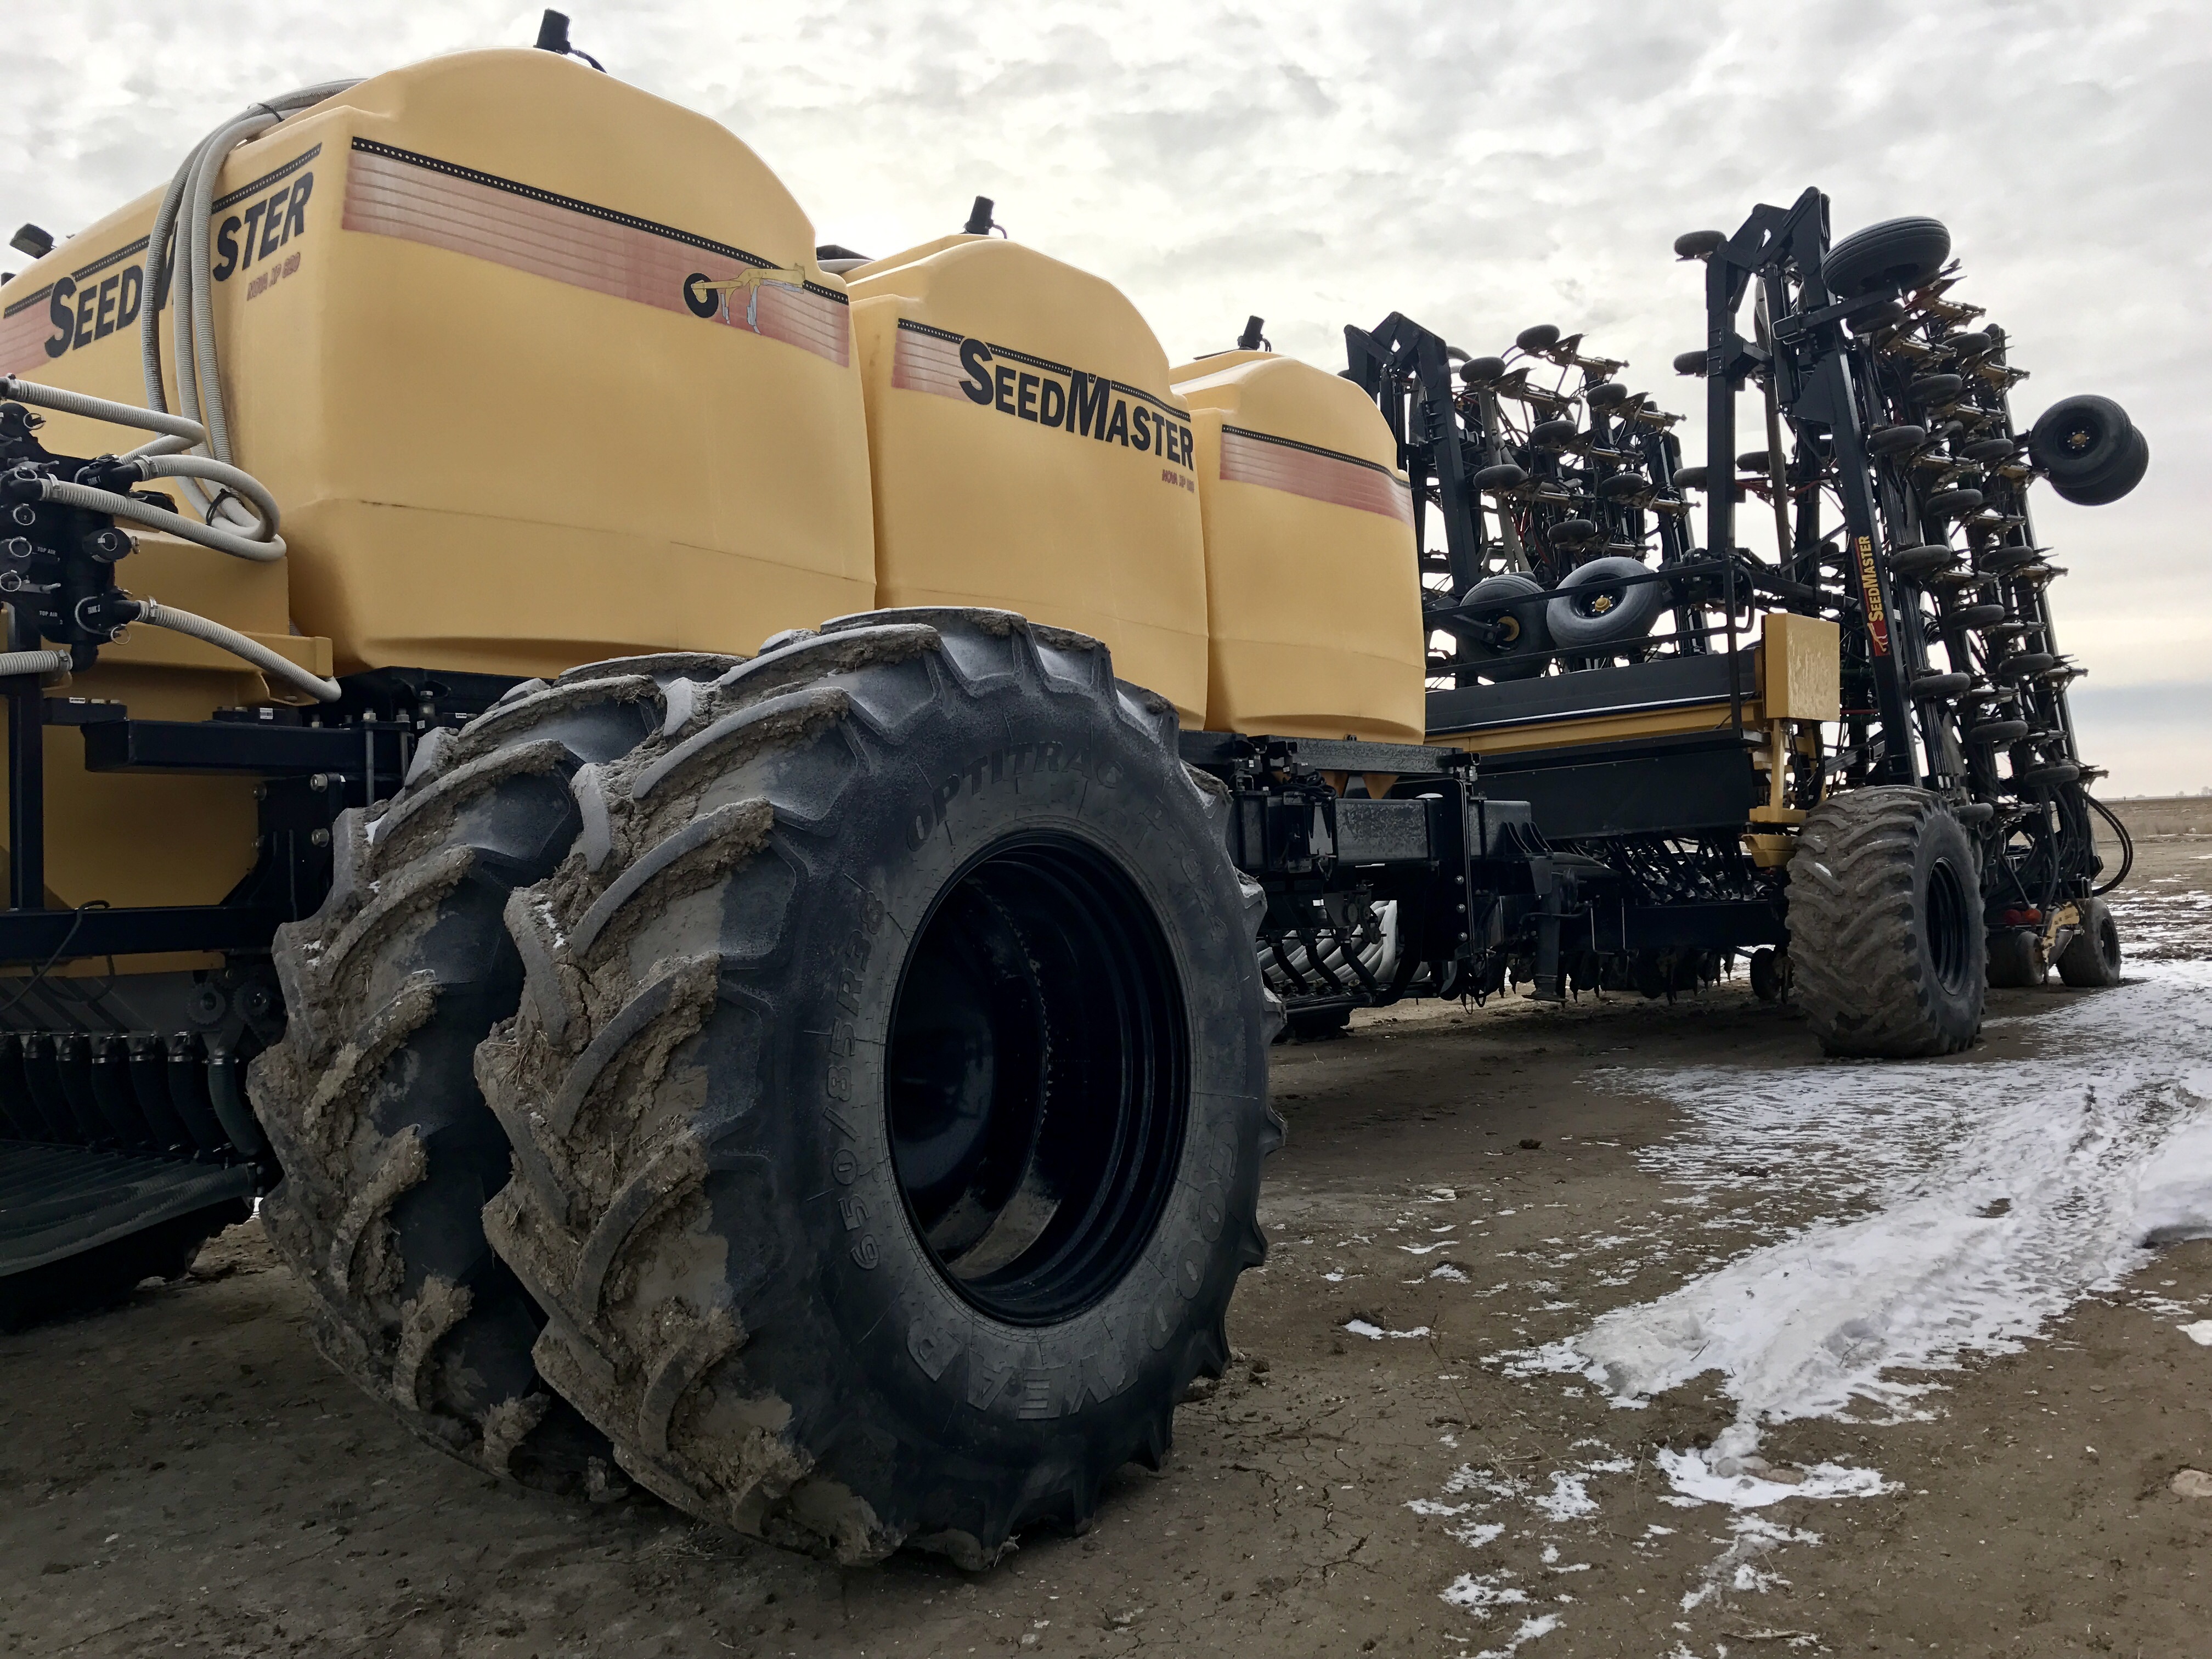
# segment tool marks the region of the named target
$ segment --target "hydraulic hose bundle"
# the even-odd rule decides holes
[[[272,125],[356,84],[350,79],[305,88],[253,106],[222,125],[192,149],[165,191],[148,244],[146,280],[149,296],[138,325],[147,401],[144,408],[0,376],[0,398],[151,432],[155,439],[125,454],[83,464],[72,478],[21,467],[9,481],[19,507],[46,505],[143,526],[234,557],[268,563],[285,557],[279,506],[265,486],[234,464],[220,379],[220,358],[209,282],[209,226],[217,181],[230,152]],[[116,637],[124,623],[136,620],[198,638],[325,702],[338,700],[341,688],[232,629],[193,613],[118,593],[104,574],[94,593],[77,596],[64,617],[81,641],[87,632]],[[0,653],[0,676],[59,672],[76,660],[71,651],[32,650]],[[158,325],[167,298],[173,298],[173,360],[179,413],[169,410]],[[199,516],[189,517],[131,491],[132,483],[170,480]],[[130,549],[119,538],[112,555],[95,556],[109,565]]]
[[[144,409],[0,376],[0,398],[161,434],[156,441],[111,461],[87,464],[76,481],[38,474],[26,480],[41,502],[137,522],[234,556],[264,562],[283,557],[286,548],[277,532],[280,514],[273,496],[257,479],[226,462],[197,455],[151,453],[162,444],[189,446],[206,441],[207,433],[198,422],[164,411]],[[321,701],[336,701],[343,694],[335,682],[316,676],[251,639],[212,620],[145,599],[118,599],[111,608],[116,616],[187,634],[232,653]],[[187,518],[106,485],[157,477],[215,481],[225,486],[233,528]],[[65,650],[0,653],[0,674],[58,672],[72,665],[72,654]],[[99,477],[99,484],[82,481],[87,474]]]
[[[164,296],[173,298],[174,362],[179,403],[203,429],[189,443],[223,464],[233,460],[219,372],[219,359],[210,282],[209,227],[217,182],[231,150],[293,113],[312,106],[358,82],[345,79],[298,89],[252,107],[216,129],[193,149],[173,177],[159,207],[149,238],[145,279],[149,299],[140,317],[140,338],[148,409],[167,410],[159,339],[159,321]],[[219,518],[235,527],[246,514],[228,489],[210,493],[199,487],[203,478],[236,488],[219,475],[186,473],[184,491],[212,525]],[[148,446],[136,454],[164,454],[185,446],[173,441]]]

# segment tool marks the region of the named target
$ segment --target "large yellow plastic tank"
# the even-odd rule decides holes
[[[1201,360],[1173,370],[1174,388],[1190,406],[1205,529],[1210,643],[1207,728],[1259,734],[1420,743],[1425,736],[1425,653],[1419,572],[1407,482],[1395,470],[1395,445],[1376,406],[1348,381],[1294,358],[1242,350]]]
[[[230,156],[212,217],[215,313],[237,461],[270,485],[286,512],[292,618],[305,633],[330,636],[339,670],[404,665],[530,675],[643,648],[752,649],[766,634],[871,605],[875,592],[865,420],[842,284],[817,268],[809,220],[752,150],[714,123],[551,52],[519,50],[459,53],[378,76],[278,125]],[[136,320],[155,191],[83,232],[0,290],[0,369],[131,402],[143,401]],[[56,420],[54,446],[120,447]]]
[[[1191,423],[1184,405],[1170,391],[1167,358],[1143,318],[1112,284],[1006,240],[955,236],[854,270],[848,277],[866,396],[875,502],[878,603],[886,605],[995,605],[1105,640],[1120,675],[1170,699],[1188,726],[1203,723],[1207,697],[1206,592]]]

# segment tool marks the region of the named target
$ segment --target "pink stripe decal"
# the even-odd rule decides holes
[[[46,301],[41,300],[0,322],[0,374],[12,374],[37,368],[50,361],[44,349],[46,340],[56,331]]]
[[[1225,428],[1223,433],[1219,476],[1224,482],[1245,483],[1397,519],[1410,528],[1413,520],[1408,485],[1391,475],[1358,460]]]
[[[959,388],[967,377],[959,362],[959,343],[909,329],[897,330],[891,382],[893,388],[915,390],[950,398],[965,397]]]
[[[631,225],[612,222],[551,203],[357,149],[351,155],[343,219],[344,228],[415,241],[666,311],[696,315],[686,301],[686,283],[694,276],[720,283],[759,276],[759,269]],[[799,347],[842,367],[850,362],[850,333],[847,307],[802,288],[771,280],[719,294],[711,320]]]

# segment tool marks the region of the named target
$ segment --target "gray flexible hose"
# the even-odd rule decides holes
[[[0,398],[93,419],[133,427],[167,434],[159,443],[173,439],[196,444],[206,441],[206,430],[195,422],[153,409],[144,409],[7,376],[0,378]]]
[[[70,653],[64,651],[39,650],[32,651],[0,653],[0,678],[33,673],[41,674],[70,669],[72,660]]]
[[[210,548],[257,562],[272,562],[283,557],[288,549],[280,536],[259,540],[214,524],[206,524],[119,494],[60,480],[44,478],[39,480],[42,500],[137,522]]]
[[[194,446],[192,441],[182,437],[171,435],[160,437],[126,453],[118,459],[130,460],[177,454],[188,451]]]
[[[207,453],[227,463],[232,457],[221,388],[208,260],[209,224],[216,185],[230,153],[236,146],[300,110],[311,107],[358,82],[347,79],[307,87],[252,106],[202,140],[185,158],[164,194],[149,239],[145,280],[148,300],[140,320],[142,366],[149,408],[166,410],[157,321],[164,293],[174,301],[173,331],[179,399],[185,413],[204,416]],[[197,507],[238,522],[232,503],[188,482],[185,492]]]
[[[343,696],[341,687],[333,680],[323,679],[242,634],[196,614],[165,606],[150,599],[137,599],[139,621],[192,636],[240,657],[262,671],[325,702],[335,702]]]
[[[249,539],[276,543],[281,513],[272,494],[257,479],[240,468],[204,456],[179,454],[140,457],[136,463],[143,478],[200,478],[216,482],[244,499],[259,519]]]

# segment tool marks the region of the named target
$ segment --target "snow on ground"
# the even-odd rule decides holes
[[[1684,1132],[1646,1156],[1669,1178],[1692,1187],[1741,1184],[1743,1158],[1755,1156],[1770,1198],[1867,1206],[1849,1218],[1824,1218],[1718,1267],[1656,1301],[1608,1313],[1570,1340],[1518,1358],[1516,1370],[1583,1372],[1627,1405],[1716,1370],[1738,1407],[1738,1422],[1706,1455],[1672,1458],[1667,1473],[1685,1497],[1757,1507],[1785,1496],[1843,1496],[1881,1488],[1871,1472],[1826,1468],[1778,1481],[1754,1455],[1759,1424],[1812,1416],[1891,1418],[1923,1411],[1929,1373],[1954,1367],[1967,1355],[2011,1351],[2083,1295],[2138,1265],[2146,1245],[2212,1233],[2212,963],[2178,961],[2135,968],[2130,982],[2039,1017],[2036,1058],[1635,1072],[1636,1085],[1674,1098],[1686,1115]]]

